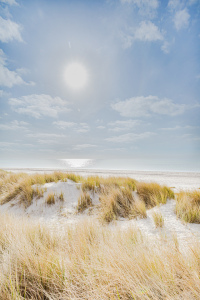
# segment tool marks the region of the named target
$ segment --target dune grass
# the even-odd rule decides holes
[[[49,193],[47,196],[45,201],[47,205],[50,205],[55,204],[55,200],[56,202],[55,197],[55,193]]]
[[[86,209],[92,206],[92,200],[89,193],[84,191],[83,191],[80,196],[78,200],[77,211],[79,213],[83,212]]]
[[[62,191],[61,192],[58,198],[59,198],[60,201],[64,201],[64,195]]]
[[[158,228],[162,228],[164,225],[164,219],[161,213],[159,212],[153,212],[152,216],[153,216],[154,223],[157,229]]]
[[[138,216],[142,217],[146,217],[146,210],[145,205],[140,202],[136,202],[133,195],[132,191],[128,188],[120,188],[114,187],[107,190],[102,194],[100,195],[101,211],[101,219],[106,222],[110,222],[119,218],[119,217],[126,218],[133,218]]]
[[[134,227],[126,230],[115,229],[103,226],[98,223],[85,222],[66,228],[62,232],[51,230],[46,226],[38,224],[26,219],[22,220],[1,216],[0,221],[0,300],[15,299],[47,300],[76,299],[99,300],[118,299],[129,300],[133,299],[140,300],[146,299],[162,300],[199,299],[200,291],[200,248],[198,242],[185,254],[178,251],[173,241],[153,244],[145,238]]]
[[[80,198],[77,208],[78,212],[80,212],[90,205],[88,194],[88,192],[98,193],[101,201],[101,218],[106,222],[110,222],[121,217],[126,218],[146,217],[146,208],[150,208],[161,203],[166,203],[167,198],[174,198],[174,194],[172,190],[165,186],[161,186],[156,183],[142,183],[128,177],[105,177],[93,176],[83,177],[76,174],[70,173],[55,172],[48,174],[32,174],[28,175],[23,173],[19,174],[8,173],[0,175],[0,189],[4,191],[1,196],[0,199],[1,204],[9,201],[16,197],[27,207],[31,204],[34,197],[39,198],[43,196],[44,190],[40,187],[39,189],[38,185],[42,185],[46,183],[70,180],[74,181],[76,183],[81,183],[81,188],[83,193]],[[136,189],[140,199],[140,201],[134,199],[133,193]],[[57,197],[64,201],[63,194]],[[52,201],[48,200],[47,203]]]
[[[137,183],[137,192],[141,200],[145,202],[147,208],[150,208],[160,204],[165,204],[168,198],[170,199],[174,199],[175,196],[173,192],[170,188],[166,186],[162,186],[156,183],[147,183],[139,182],[141,183]]]
[[[190,192],[186,192],[182,191],[177,194],[176,200],[176,204],[175,211],[178,217],[184,221],[186,222],[193,223],[200,223],[200,191],[196,190],[197,191]]]
[[[30,205],[32,201],[34,196],[38,198],[42,197],[44,192],[43,190],[38,188],[39,187],[34,188],[31,186],[38,185],[42,185],[46,183],[53,182],[58,182],[59,180],[63,181],[67,179],[67,174],[65,173],[60,172],[56,172],[48,174],[30,174],[30,175],[22,173],[18,173],[16,174],[7,172],[7,176],[2,179],[0,179],[0,203],[2,204],[11,200],[17,196],[19,197],[19,199],[27,205]]]

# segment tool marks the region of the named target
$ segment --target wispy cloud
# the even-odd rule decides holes
[[[133,142],[131,141],[142,140],[148,138],[155,135],[155,133],[153,132],[146,132],[142,133],[138,133],[140,134],[133,133],[129,133],[117,136],[110,137],[105,139],[105,140],[109,142],[120,143]]]
[[[30,133],[26,135],[27,137],[36,138],[44,139],[48,138],[46,139],[53,138],[62,138],[66,136],[63,134],[46,133]]]
[[[52,123],[54,124],[52,125],[57,125],[55,126],[59,128],[60,129],[65,129],[70,128],[77,132],[81,133],[88,132],[90,129],[89,125],[86,123],[79,123],[63,121],[56,121]]]
[[[9,103],[13,110],[18,113],[23,114],[29,115],[35,118],[40,118],[44,116],[53,117],[57,117],[60,112],[66,111],[70,111],[70,109],[66,107],[68,103],[60,98],[61,97],[54,97],[54,98],[49,95],[43,94],[33,94],[31,95],[24,96],[17,98],[11,98],[9,99]]]
[[[165,128],[160,128],[160,130],[171,131],[173,131],[185,129],[195,129],[199,127],[197,126],[192,126],[188,125],[186,126],[182,126],[176,125],[178,126]]]
[[[22,26],[18,24],[14,22],[9,19],[5,19],[0,16],[0,41],[4,43],[6,43],[15,40],[22,42],[23,41],[21,35]]]
[[[93,148],[97,147],[97,145],[91,144],[79,144],[75,146],[74,149],[75,150],[83,150],[84,149]]]
[[[13,121],[8,124],[0,124],[0,130],[18,130],[22,129],[24,130],[28,130],[27,127],[29,124],[29,123],[21,121],[13,120],[15,121]]]
[[[134,35],[134,39],[137,39],[143,41],[152,41],[163,40],[163,36],[160,31],[158,27],[153,23],[150,21],[142,21],[139,26],[135,31]]]
[[[151,96],[151,95],[147,97],[142,96],[138,97],[133,97],[124,101],[119,101],[115,103],[111,104],[112,109],[113,109],[119,112],[121,116],[128,117],[143,117],[150,116],[154,114],[156,114],[174,116],[181,114],[186,110],[187,106],[183,104],[176,104],[170,99],[166,98],[160,99],[156,96]]]
[[[186,7],[185,9],[177,11],[174,18],[174,22],[176,30],[178,31],[184,28],[187,28],[189,24],[190,14],[189,15],[188,11]]]
[[[121,3],[125,4],[129,4],[133,5],[139,9],[139,13],[142,15],[147,15],[151,17],[153,17],[155,15],[155,11],[156,11],[159,5],[159,1],[157,0],[121,0]]]
[[[14,0],[0,0],[0,2],[10,5],[17,5],[17,2]]]
[[[132,45],[136,40],[144,42],[150,42],[163,41],[164,39],[163,35],[160,30],[155,24],[150,21],[142,21],[137,28],[131,28],[127,31],[129,32],[123,32],[122,31],[121,36],[123,43],[124,48],[128,48],[132,46]]]
[[[52,125],[56,125],[58,128],[62,129],[71,128],[76,126],[76,123],[72,122],[62,121],[56,121],[52,123],[54,124]]]
[[[102,125],[95,127],[98,129],[105,129],[106,127]]]
[[[4,53],[2,49],[0,49],[0,86],[3,86],[11,88],[12,87],[15,85],[17,85],[26,84],[26,83],[16,71],[12,71],[7,68],[6,65],[6,58]]]
[[[110,126],[109,130],[112,131],[118,132],[123,131],[129,130],[134,128],[140,124],[141,124],[141,121],[137,120],[130,120],[132,119],[123,121],[119,120],[112,122],[108,123],[108,126]]]

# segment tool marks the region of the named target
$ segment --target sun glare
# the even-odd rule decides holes
[[[76,89],[80,89],[86,86],[88,81],[88,73],[86,69],[82,64],[76,62],[72,62],[74,63],[71,63],[66,67],[64,75],[65,79],[66,82],[69,87],[76,90]]]

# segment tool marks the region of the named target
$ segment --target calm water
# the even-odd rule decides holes
[[[163,160],[155,159],[66,159],[58,160],[60,159],[36,160],[28,160],[24,159],[23,161],[8,160],[0,161],[0,168],[34,168],[67,169],[87,169],[94,170],[92,169],[107,170],[112,170],[147,171],[158,171],[181,172],[200,172],[200,159],[196,158],[191,158],[189,159],[167,159]]]

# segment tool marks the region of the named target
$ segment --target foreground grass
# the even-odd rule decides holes
[[[39,225],[25,219],[21,220],[1,216],[0,221],[0,300],[15,299],[30,299],[34,300],[43,299],[47,300],[76,299],[100,300],[115,299],[122,299],[126,300],[135,299],[152,299],[156,300],[173,299],[199,299],[200,289],[200,248],[198,243],[185,255],[179,251],[174,243],[160,243],[153,245],[143,237],[140,232],[133,228],[129,228],[125,231],[118,228],[112,229],[96,223],[84,222],[71,227],[66,227],[62,235],[57,231],[50,231],[48,227]]]
[[[178,217],[184,221],[186,222],[193,223],[200,223],[200,191],[187,192],[183,192],[183,191],[179,193],[178,192],[176,199],[176,204],[175,211]]]

